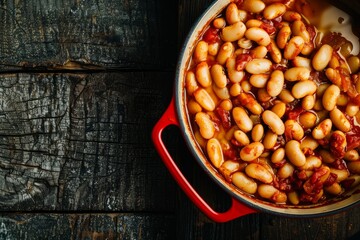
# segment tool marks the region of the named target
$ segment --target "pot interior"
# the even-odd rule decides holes
[[[214,168],[195,139],[187,110],[185,83],[185,74],[190,63],[194,48],[198,40],[212,20],[221,13],[231,0],[218,0],[213,3],[203,14],[194,25],[183,46],[178,63],[175,86],[175,93],[177,113],[181,125],[181,129],[189,149],[196,160],[207,174],[231,196],[241,202],[260,211],[289,216],[317,216],[327,214],[332,214],[338,211],[346,209],[360,202],[360,186],[350,190],[338,197],[333,198],[327,201],[316,204],[296,206],[294,205],[278,204],[272,203],[258,199],[251,195],[243,192],[233,185],[228,183],[215,167]]]

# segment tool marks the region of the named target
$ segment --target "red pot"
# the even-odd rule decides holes
[[[186,40],[179,58],[175,79],[174,94],[170,104],[167,109],[153,129],[152,137],[155,147],[169,171],[182,189],[198,208],[211,219],[217,222],[226,222],[245,215],[257,212],[263,212],[290,217],[317,217],[335,213],[349,208],[354,206],[360,202],[360,186],[344,194],[340,197],[327,202],[316,204],[303,206],[281,205],[273,204],[250,196],[240,191],[234,186],[226,181],[209,162],[194,138],[186,108],[184,82],[184,76],[190,60],[195,43],[209,22],[222,12],[225,7],[229,4],[230,0],[218,0],[211,5],[202,15],[192,29]],[[207,174],[226,192],[232,197],[232,206],[225,212],[217,212],[209,206],[206,202],[196,191],[187,180],[179,169],[166,148],[163,143],[161,134],[164,129],[170,125],[174,125],[180,128],[187,145],[189,149],[198,163]]]

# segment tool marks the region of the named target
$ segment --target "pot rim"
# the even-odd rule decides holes
[[[188,148],[193,156],[201,167],[211,179],[223,189],[231,196],[240,202],[259,211],[289,217],[318,217],[333,214],[350,208],[360,203],[360,186],[357,187],[338,198],[334,198],[320,204],[305,205],[299,206],[276,204],[261,200],[243,192],[233,185],[228,183],[221,175],[211,164],[196,141],[191,128],[186,106],[185,95],[186,94],[184,86],[185,73],[191,58],[191,54],[195,46],[197,40],[211,20],[218,16],[232,0],[217,0],[210,5],[197,20],[193,25],[182,46],[178,60],[175,76],[174,92],[176,112],[179,122],[182,135]]]

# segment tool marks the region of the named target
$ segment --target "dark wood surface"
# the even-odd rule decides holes
[[[327,217],[306,219],[286,218],[264,213],[256,213],[221,224],[211,221],[198,210],[179,188],[161,161],[151,142],[150,134],[153,127],[167,107],[171,98],[178,52],[191,26],[212,1],[208,0],[178,0],[174,1],[158,0],[93,0],[85,1],[53,0],[41,1],[30,0],[26,1],[0,1],[0,223],[0,239],[215,239],[360,239],[360,211],[359,207]],[[188,179],[213,208],[219,211],[226,210],[230,201],[229,197],[205,175],[187,150],[179,130],[170,126],[164,133],[164,141]]]

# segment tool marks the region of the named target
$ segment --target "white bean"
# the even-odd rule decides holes
[[[201,106],[203,108],[208,111],[214,111],[216,106],[214,101],[206,90],[202,88],[198,88],[193,94],[195,98],[195,99]]]
[[[271,68],[272,64],[272,63],[270,60],[266,59],[252,59],[251,61],[247,63],[246,68],[245,66],[246,71],[252,74],[260,74],[269,72]]]
[[[220,44],[217,42],[213,42],[215,43],[209,43],[208,46],[208,55],[213,56],[211,57],[215,57],[218,53],[220,48]]]
[[[330,118],[334,126],[340,130],[344,132],[347,132],[351,130],[351,125],[349,121],[346,117],[342,111],[337,108],[335,108],[331,111],[330,112]]]
[[[328,151],[324,149],[320,149],[318,152],[321,157],[323,162],[326,163],[332,163],[336,161],[335,155],[334,157],[329,151]]]
[[[236,68],[236,61],[235,56],[232,56],[228,58],[226,62],[226,66],[229,79],[231,83],[238,83],[242,81],[245,75],[245,72],[243,71],[237,71]]]
[[[240,146],[244,146],[250,144],[250,141],[247,135],[243,131],[239,130],[235,130],[233,134],[235,139],[239,144]]]
[[[232,176],[232,183],[241,190],[246,192],[250,194],[252,194],[256,193],[257,189],[257,183],[252,179],[242,172],[235,172]]]
[[[327,69],[326,67],[325,73],[326,77],[333,83],[336,85],[340,86],[341,84],[341,79],[342,77],[338,69],[333,68],[329,67]]]
[[[301,105],[304,110],[309,110],[313,109],[313,108],[315,105],[315,97],[312,95],[309,95],[305,96],[302,100]]]
[[[232,56],[235,50],[235,49],[234,45],[230,42],[226,42],[220,47],[217,57],[216,55],[216,60],[220,65],[224,65],[229,57]]]
[[[197,82],[196,80],[195,73],[193,71],[189,71],[186,73],[185,82],[185,87],[188,95],[193,95],[193,94],[198,87],[199,87]]]
[[[286,203],[287,199],[287,195],[284,193],[280,191],[273,186],[269,184],[261,184],[258,188],[258,192],[261,197],[272,200],[273,201],[278,204],[281,204]]]
[[[270,101],[272,97],[270,96],[265,88],[262,88],[258,89],[257,95],[257,99],[261,102],[264,102],[262,103]]]
[[[309,156],[306,158],[306,162],[302,167],[301,165],[301,169],[308,170],[313,170],[315,168],[319,168],[322,164],[322,162],[320,158],[315,156]]]
[[[237,41],[239,42],[237,42],[239,47],[243,49],[251,49],[253,45],[253,42],[250,40],[246,38],[242,38]]]
[[[236,41],[240,39],[244,36],[246,29],[246,27],[244,23],[240,21],[231,25],[224,27],[221,32],[221,37],[223,41],[227,42],[231,42]]]
[[[352,102],[348,102],[350,103],[347,103],[346,107],[346,111],[345,109],[347,115],[351,116],[349,117],[354,117],[359,111],[360,107],[354,103]]]
[[[313,112],[305,112],[301,114],[300,114],[299,118],[299,122],[305,129],[309,129],[314,127],[316,125],[317,117]]]
[[[217,97],[221,99],[221,100],[230,99],[230,95],[229,90],[227,87],[220,88],[216,85],[214,84],[212,88],[213,88],[213,90]]]
[[[285,130],[285,128],[284,124],[277,114],[269,110],[265,110],[262,114],[262,118],[265,124],[268,125],[271,130],[278,135],[280,135],[284,134]]]
[[[284,84],[284,75],[282,71],[278,70],[274,70],[271,74],[269,81],[267,83],[267,90],[270,96],[275,97],[280,94],[283,88]]]
[[[228,182],[231,182],[231,175],[235,172],[240,170],[241,166],[239,162],[240,161],[226,160],[228,161],[224,161],[224,162],[219,168],[219,170],[221,173],[225,178]]]
[[[271,20],[276,18],[282,15],[286,12],[286,6],[284,4],[280,3],[274,3],[272,4],[267,6],[263,11],[263,15],[265,19]]]
[[[259,27],[252,27],[248,29],[247,29],[245,33],[245,37],[248,39],[253,41],[260,45],[265,46],[269,45],[271,41],[270,38],[269,34],[263,29]]]
[[[269,50],[270,55],[272,59],[275,63],[280,63],[282,60],[282,54],[280,50],[277,46],[274,40],[272,39],[271,38],[270,44],[267,46]]]
[[[264,135],[264,128],[262,124],[256,124],[253,128],[251,132],[251,136],[253,141],[256,142],[260,142]]]
[[[227,83],[227,77],[225,73],[225,70],[222,65],[218,64],[214,64],[210,69],[211,76],[214,82],[219,88],[223,88],[226,87]]]
[[[324,70],[326,68],[330,61],[332,56],[333,50],[333,49],[330,45],[326,44],[323,44],[314,56],[312,60],[312,65],[315,70],[320,71]]]
[[[187,104],[187,108],[188,108],[190,114],[195,114],[202,111],[202,107],[195,101],[196,100],[190,99]]]
[[[311,95],[315,93],[317,89],[317,85],[313,81],[309,80],[303,80],[305,81],[300,81],[298,82],[293,86],[291,91],[293,96],[298,99],[302,98],[306,96]]]
[[[305,80],[309,80],[310,76],[311,70],[305,67],[293,67],[288,69],[287,69],[284,74],[284,78],[288,81],[296,81],[300,80],[304,81]]]
[[[272,111],[276,114],[281,118],[283,117],[286,111],[286,104],[284,102],[280,101],[276,103],[275,103],[271,109],[271,111]]]
[[[271,173],[263,166],[261,164],[255,163],[250,163],[250,164],[246,166],[245,171],[248,176],[260,181],[264,183],[270,183],[273,181],[273,177]]]
[[[347,151],[344,156],[344,159],[347,161],[355,161],[359,160],[359,154],[357,150],[353,149],[348,151]]]
[[[272,131],[270,130],[268,130],[265,135],[263,140],[263,144],[265,149],[273,149],[275,146],[277,142],[277,139],[278,135]]]
[[[340,184],[336,182],[334,183],[333,184],[329,186],[325,186],[324,189],[327,192],[333,195],[337,195],[341,193],[342,192],[342,188]]]
[[[266,54],[267,56],[268,51],[267,47],[263,46],[259,45],[261,46],[258,46],[251,50],[250,52],[253,57],[254,58],[261,59],[265,58]]]
[[[332,122],[331,119],[326,119],[321,122],[312,130],[312,134],[313,138],[317,140],[325,138],[331,131],[332,126]]]
[[[302,37],[305,42],[309,42],[310,40],[310,35],[306,28],[305,24],[300,20],[297,20],[293,22],[292,27],[292,31],[293,35]]]
[[[235,83],[233,84],[232,84],[229,90],[230,95],[234,97],[239,96],[242,91],[242,89],[239,83]]]
[[[213,26],[217,29],[221,29],[225,27],[226,25],[226,19],[222,17],[217,17],[219,18],[214,19],[212,23]]]
[[[260,26],[264,23],[260,20],[256,19],[251,19],[247,20],[245,24],[248,29],[254,27],[262,27]]]
[[[296,67],[304,67],[310,69],[308,70],[312,70],[312,68],[311,59],[299,56],[295,57],[292,61],[292,62],[295,68]]]
[[[259,13],[264,10],[264,9],[266,6],[264,2],[260,0],[245,0],[243,4],[243,9],[249,12],[254,13]]]
[[[351,161],[353,162],[348,162],[347,165],[348,168],[351,173],[356,174],[360,174],[360,161]]]
[[[242,107],[235,107],[232,112],[233,118],[235,122],[240,129],[246,133],[247,132],[251,131],[253,127],[253,123],[246,112]]]
[[[289,192],[287,196],[288,196],[288,199],[292,204],[297,205],[300,203],[300,198],[297,192],[296,191],[292,191],[290,192]]]
[[[304,47],[305,43],[302,37],[298,36],[293,36],[286,45],[284,49],[284,58],[289,60],[293,60],[294,58],[300,54]]]
[[[253,96],[254,95],[248,94],[250,93],[241,92],[238,97],[238,98],[248,110],[252,113],[256,115],[260,115],[263,111],[263,109],[262,107]]]
[[[252,76],[251,74],[249,81],[251,85],[257,88],[263,88],[265,87],[270,76],[268,75],[270,74],[253,74]]]
[[[286,103],[290,103],[294,101],[295,99],[291,92],[287,89],[283,89],[279,95],[278,96],[282,101],[282,102]]]
[[[292,22],[297,20],[301,20],[302,19],[301,15],[297,12],[288,10],[288,11],[285,12],[283,16],[283,19],[288,22]]]
[[[215,133],[215,127],[214,122],[210,119],[209,115],[203,112],[198,112],[195,116],[195,121],[199,127],[201,136],[205,139],[209,139],[213,137]]]
[[[347,166],[348,164],[348,169],[340,169],[330,168],[330,172],[337,175],[337,177],[336,181],[339,182],[340,182],[348,178],[350,174],[349,170],[350,171],[351,171],[349,166],[351,163],[355,163],[357,162],[352,162],[349,164],[348,162]]]
[[[341,93],[338,98],[337,101],[336,105],[339,106],[345,107],[346,106],[349,104],[349,105],[352,103],[349,103],[349,98],[345,93]]]
[[[196,46],[194,50],[194,60],[197,62],[202,62],[207,60],[208,54],[208,43],[204,41],[199,41]]]
[[[196,66],[195,75],[197,80],[200,85],[205,88],[210,86],[212,84],[212,80],[208,64],[206,63],[208,62],[201,62]]]
[[[323,95],[322,100],[323,107],[328,111],[332,111],[335,108],[337,100],[340,94],[340,88],[336,85],[332,84],[326,89]]]
[[[285,144],[285,152],[287,157],[292,164],[298,167],[304,166],[306,162],[306,158],[300,147],[300,142],[296,140],[291,140]]]
[[[276,193],[280,191],[273,186],[268,184],[261,184],[258,188],[258,192],[260,196],[264,198],[269,199]]]
[[[288,178],[288,177],[292,176],[295,169],[293,165],[289,163],[285,163],[282,167],[278,169],[277,174],[278,177],[282,179]]]
[[[290,120],[286,120],[284,124],[285,126],[285,135],[290,139],[294,139],[300,141],[304,136],[304,131],[303,129],[297,121],[289,119]]]
[[[241,160],[246,161],[252,161],[260,157],[260,156],[264,151],[264,147],[262,143],[260,142],[253,142],[248,145],[244,146],[240,151],[240,156]]]
[[[289,26],[285,25],[279,31],[277,35],[276,40],[277,45],[280,49],[284,49],[291,35],[291,28]]]
[[[306,136],[301,142],[300,147],[302,151],[306,151],[306,149],[311,149],[312,151],[316,149],[319,145],[319,144],[315,139],[310,136]]]
[[[214,166],[214,167],[218,168],[223,164],[224,160],[222,149],[219,141],[215,138],[211,138],[207,143],[207,153],[210,160]]]
[[[229,24],[233,24],[240,21],[239,11],[237,5],[235,3],[231,3],[227,6],[225,14],[226,18],[226,22]]]
[[[276,149],[273,153],[271,157],[271,162],[274,163],[280,163],[283,159],[284,161],[285,153],[285,149],[283,148],[280,148]]]
[[[250,92],[252,87],[248,80],[246,80],[244,79],[240,84],[243,91],[247,93]]]

